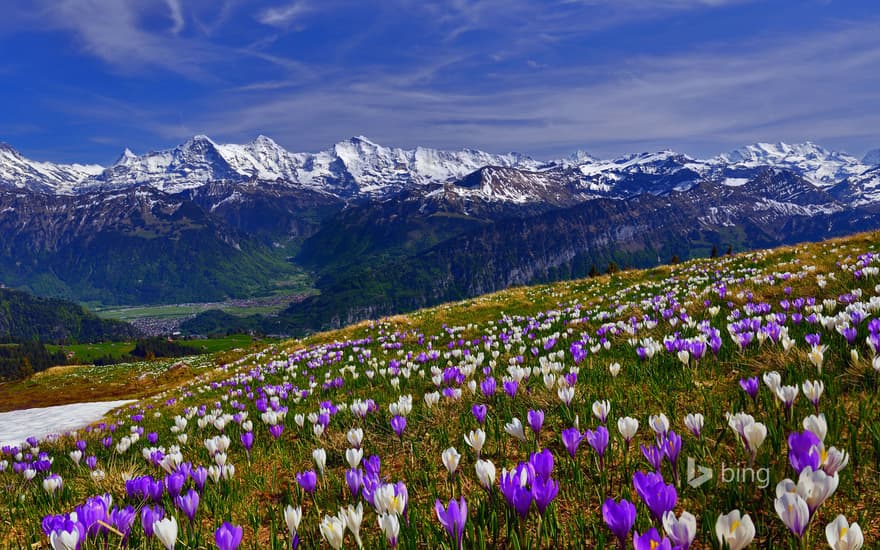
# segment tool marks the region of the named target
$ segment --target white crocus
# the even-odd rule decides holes
[[[480,428],[471,431],[464,436],[464,440],[467,445],[472,448],[476,455],[479,457],[486,440],[486,433]]]
[[[662,518],[663,526],[671,542],[675,545],[682,548],[688,548],[691,544],[696,536],[697,522],[695,516],[685,510],[677,519],[673,511],[667,511]]]
[[[862,532],[858,523],[849,524],[844,515],[838,515],[836,519],[828,524],[825,530],[827,542],[832,550],[859,550],[863,545],[864,541]]]
[[[461,455],[454,447],[446,448],[442,453],[442,461],[450,476],[453,476],[458,467],[460,461]]]
[[[178,531],[178,526],[176,518],[172,516],[154,522],[152,527],[154,535],[158,538],[161,543],[165,546],[166,550],[173,550],[176,543]]]
[[[740,511],[736,509],[727,514],[719,515],[715,527],[716,532],[719,542],[722,546],[726,543],[730,550],[741,550],[750,544],[754,538],[756,532],[754,524],[749,515],[750,514],[741,515]]]
[[[521,422],[518,418],[513,418],[510,423],[506,423],[504,428],[505,432],[521,441],[525,442],[526,438],[523,426]]]

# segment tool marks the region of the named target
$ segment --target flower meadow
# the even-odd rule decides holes
[[[870,548],[880,540],[880,256],[875,233],[835,241],[687,262],[679,265],[509,291],[288,342],[200,372],[179,386],[115,411],[101,422],[78,431],[5,447],[0,452],[0,547],[103,548],[614,548]]]

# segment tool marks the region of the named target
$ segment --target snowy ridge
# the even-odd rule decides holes
[[[0,186],[42,193],[65,194],[118,191],[144,185],[172,194],[199,188],[214,181],[247,184],[269,181],[341,197],[370,196],[383,197],[405,188],[432,188],[439,184],[467,199],[519,203],[550,200],[555,194],[572,196],[658,194],[687,190],[702,181],[715,181],[732,187],[745,185],[767,167],[791,171],[819,189],[837,189],[836,198],[849,198],[861,205],[880,201],[880,183],[874,162],[880,162],[880,150],[871,152],[861,160],[842,152],[829,151],[815,144],[757,143],[703,161],[671,150],[634,154],[603,161],[581,150],[561,160],[542,162],[517,153],[495,154],[469,149],[446,151],[421,147],[409,150],[382,146],[362,136],[345,139],[318,153],[293,153],[263,135],[246,144],[219,144],[200,134],[174,148],[137,155],[126,149],[110,167],[55,164],[28,160],[9,146],[0,144]],[[504,169],[497,173],[485,172],[482,188],[463,181],[485,168]]]
[[[819,186],[828,186],[854,175],[860,174],[869,168],[860,162],[857,158],[845,153],[830,151],[809,141],[801,144],[778,143],[774,144],[759,142],[713,158],[714,164],[721,164],[735,167],[752,168],[762,166],[770,166],[790,169]]]
[[[90,177],[100,174],[103,168],[97,165],[86,165],[74,164],[68,165],[34,161],[27,159],[10,146],[4,143],[0,143],[0,183],[5,183],[19,189],[41,192],[58,193],[70,193],[73,188]]]

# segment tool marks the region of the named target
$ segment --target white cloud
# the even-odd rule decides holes
[[[166,0],[169,10],[169,16],[173,23],[171,31],[175,35],[180,33],[184,29],[185,23],[182,7],[179,0]]]
[[[284,6],[269,8],[262,10],[257,14],[256,19],[263,24],[281,28],[286,28],[303,17],[313,9],[311,5],[305,1],[299,0]]]

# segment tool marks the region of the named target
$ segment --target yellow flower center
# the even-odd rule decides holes
[[[650,546],[651,550],[655,550],[659,545],[659,542],[655,541],[656,540],[651,540],[650,542]]]
[[[845,537],[848,531],[848,528],[846,527],[841,527],[839,533],[839,538],[842,539]]]
[[[740,521],[735,521],[731,524],[730,528],[730,532],[731,534],[734,533],[739,526],[740,525]]]

